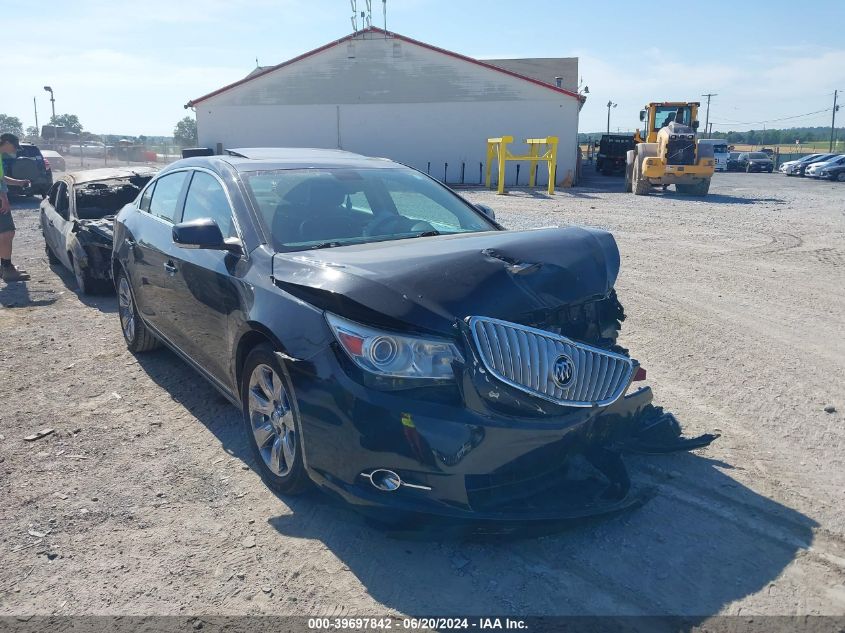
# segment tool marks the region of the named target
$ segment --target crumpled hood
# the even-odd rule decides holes
[[[601,230],[576,227],[519,231],[499,231],[408,239],[298,252],[275,254],[273,262],[273,277],[277,286],[311,304],[351,319],[389,326],[408,326],[432,332],[454,334],[453,327],[458,320],[475,315],[518,321],[537,311],[606,296],[614,286],[620,263],[618,248],[611,234]]]

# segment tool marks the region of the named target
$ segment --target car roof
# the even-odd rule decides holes
[[[239,172],[292,169],[318,168],[335,169],[386,168],[401,168],[405,166],[388,159],[370,157],[342,150],[314,148],[234,148],[225,150],[226,154],[220,155],[188,158],[177,161],[168,166],[168,171],[182,167],[214,167],[220,163],[226,163]]]
[[[75,185],[83,184],[92,182],[112,180],[126,178],[134,176],[153,176],[158,172],[157,168],[142,166],[136,167],[126,167],[104,168],[77,171],[68,173],[62,178]]]

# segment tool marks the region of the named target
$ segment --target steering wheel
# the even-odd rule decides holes
[[[400,215],[388,214],[384,214],[375,218],[365,226],[363,232],[365,236],[375,236],[388,234],[398,232],[399,225],[408,219]]]

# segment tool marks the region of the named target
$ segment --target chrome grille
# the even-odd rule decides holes
[[[619,398],[629,385],[634,367],[632,360],[625,356],[587,345],[546,331],[486,317],[469,317],[469,324],[477,350],[487,371],[506,384],[541,398],[561,405],[579,407],[606,406]],[[564,380],[567,376],[566,366],[573,370],[569,381]],[[557,381],[555,377],[556,364],[558,371]]]

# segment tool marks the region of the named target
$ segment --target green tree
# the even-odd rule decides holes
[[[79,120],[78,116],[73,114],[61,114],[50,118],[50,124],[64,126],[66,130],[77,134],[82,132],[83,127]]]
[[[181,147],[187,147],[194,146],[198,143],[197,136],[197,127],[195,119],[186,116],[176,124],[173,135],[175,143]]]
[[[11,133],[17,136],[23,136],[23,126],[19,118],[4,114],[0,114],[0,133]]]

